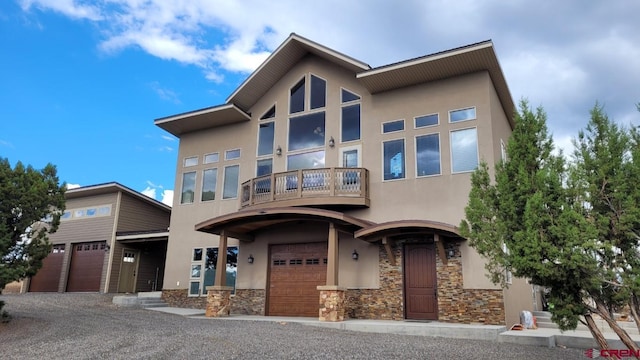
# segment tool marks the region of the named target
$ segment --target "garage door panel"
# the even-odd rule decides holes
[[[74,244],[72,254],[67,287],[67,292],[97,292],[100,288],[100,280],[101,280],[105,254],[105,242],[92,242],[88,243]]]
[[[43,265],[36,275],[31,278],[29,286],[29,292],[58,292],[65,251],[65,244],[54,244],[50,253],[43,261]]]
[[[326,284],[326,265],[327,243],[310,243],[306,244],[294,244],[272,245],[270,251],[269,301],[268,314],[283,316],[309,316],[314,317],[318,316],[319,302],[319,293],[316,286]]]

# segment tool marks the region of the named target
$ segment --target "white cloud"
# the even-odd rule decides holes
[[[173,91],[169,89],[159,86],[161,85],[157,82],[153,82],[148,85],[152,88],[152,89],[161,99],[169,101],[175,104],[181,104],[181,102],[177,94]]]
[[[172,142],[176,140],[175,138],[167,135],[161,135],[161,137],[165,140],[170,141]]]
[[[156,198],[156,189],[151,187],[152,186],[148,186],[143,190],[140,192],[145,195],[154,199]]]
[[[71,189],[77,188],[82,187],[80,186],[82,185],[78,184],[67,183],[66,186],[68,190]]]
[[[19,3],[23,10],[27,11],[33,7],[44,9],[49,9],[70,17],[80,19],[86,19],[95,21],[102,20],[103,18],[99,7],[90,5],[80,4],[80,1],[72,0],[20,0]]]
[[[161,202],[169,206],[173,206],[173,202],[174,192],[175,191],[166,189],[166,190],[163,191],[162,194]]]

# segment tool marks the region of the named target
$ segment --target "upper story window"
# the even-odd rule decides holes
[[[405,179],[405,156],[404,139],[400,139],[383,142],[383,169],[384,171],[383,180]]]
[[[211,169],[207,169],[203,171],[203,181],[202,188],[201,201],[208,201],[215,200],[215,195],[217,183],[217,171],[216,167]]]
[[[274,105],[259,119],[262,120],[274,118],[275,118],[276,112],[276,106]]]
[[[196,179],[196,172],[183,173],[182,182],[181,199],[180,204],[189,204],[194,202],[195,187]]]
[[[291,88],[290,93],[290,113],[295,113],[299,112],[304,111],[305,107],[305,78],[303,77],[295,86]]]
[[[194,166],[198,165],[198,157],[196,156],[192,157],[188,157],[184,159],[184,167]]]
[[[215,163],[219,161],[219,153],[210,153],[212,154],[208,154],[204,155],[204,164]]]
[[[326,81],[314,75],[311,75],[311,80],[310,103],[310,109],[314,109],[323,108],[326,106]]]
[[[476,109],[475,107],[471,107],[469,108],[449,111],[449,119],[450,123],[477,119],[476,118]]]
[[[324,146],[325,142],[325,112],[318,112],[289,118],[288,150],[292,151]]]
[[[425,176],[438,175],[441,173],[440,160],[440,151],[439,134],[430,134],[416,137],[416,173],[418,177]]]
[[[240,158],[241,153],[240,149],[232,149],[234,150],[229,150],[225,151],[225,160],[231,160]]]
[[[260,156],[265,155],[269,155],[273,153],[274,143],[274,136],[275,122],[272,122],[259,123],[258,146],[258,151],[257,155]]]
[[[237,198],[238,189],[239,171],[239,165],[235,165],[231,166],[225,167],[224,172],[223,195],[222,198],[225,199]]]
[[[414,127],[417,128],[432,126],[438,125],[439,121],[439,115],[437,114],[432,114],[428,115],[420,116],[414,118]]]
[[[393,121],[387,122],[382,124],[382,132],[385,133],[395,132],[404,130],[404,120],[396,120],[398,121]]]
[[[290,107],[289,112],[292,114],[305,111],[306,110],[311,110],[323,108],[326,106],[326,81],[323,79],[315,75],[310,75],[309,97],[307,100],[306,77],[304,77],[290,89],[290,98],[289,102]],[[306,106],[307,101],[309,101],[309,107]]]
[[[361,106],[359,102],[360,98],[359,96],[342,88],[341,95],[341,101],[342,105],[341,112],[341,141],[343,142],[359,140],[361,136]]]
[[[479,162],[478,157],[477,128],[470,128],[461,130],[451,131],[450,136],[452,169],[452,173],[474,171],[477,167]]]

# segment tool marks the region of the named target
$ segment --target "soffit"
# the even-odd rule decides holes
[[[122,192],[152,205],[169,213],[171,212],[171,207],[163,203],[116,182],[109,183],[106,183],[80,187],[67,190],[65,193],[65,199],[74,199],[106,194],[113,193]]]
[[[357,79],[373,94],[400,88],[482,71],[488,71],[506,116],[513,127],[513,115],[515,106],[491,41],[487,41],[470,45],[409,60],[372,69],[357,74]]]
[[[250,121],[250,116],[241,110],[233,104],[226,104],[217,106],[201,109],[154,120],[155,125],[178,137],[183,134],[191,132],[205,129],[229,124]]]
[[[255,210],[244,210],[210,219],[195,225],[195,230],[219,235],[223,230],[239,234],[248,234],[259,229],[282,223],[301,220],[327,222],[331,222],[344,228],[353,231],[369,226],[374,225],[371,222],[346,215],[340,212],[321,209],[301,207],[285,207],[283,208],[257,209]]]
[[[351,71],[355,73],[370,69],[368,65],[296,34],[292,33],[248,78],[230,95],[226,102],[234,104],[243,110],[248,112],[251,107],[278,81],[297,63],[309,53],[327,60]]]

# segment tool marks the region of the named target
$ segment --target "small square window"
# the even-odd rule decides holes
[[[200,282],[198,281],[192,281],[194,282],[190,282],[189,293],[189,295],[193,296],[197,296],[200,295]]]
[[[109,206],[101,206],[103,207],[99,207],[97,213],[98,211],[98,215],[102,216],[106,216],[110,215],[111,207]]]
[[[192,265],[191,268],[191,278],[200,278],[201,276],[202,265],[198,264],[199,265]]]
[[[227,150],[225,153],[225,160],[231,160],[240,158],[241,153],[240,149],[235,149],[231,150]]]
[[[86,210],[86,216],[91,217],[96,215],[96,210],[97,212],[96,208],[90,208]]]
[[[212,154],[208,154],[204,155],[204,164],[214,163],[219,161],[219,153],[210,153]]]
[[[75,210],[74,215],[74,217],[79,218],[79,217],[83,217],[84,215],[84,211],[85,213],[84,209],[80,209],[82,210]]]
[[[189,157],[184,159],[184,167],[186,167],[198,165],[198,157]]]

